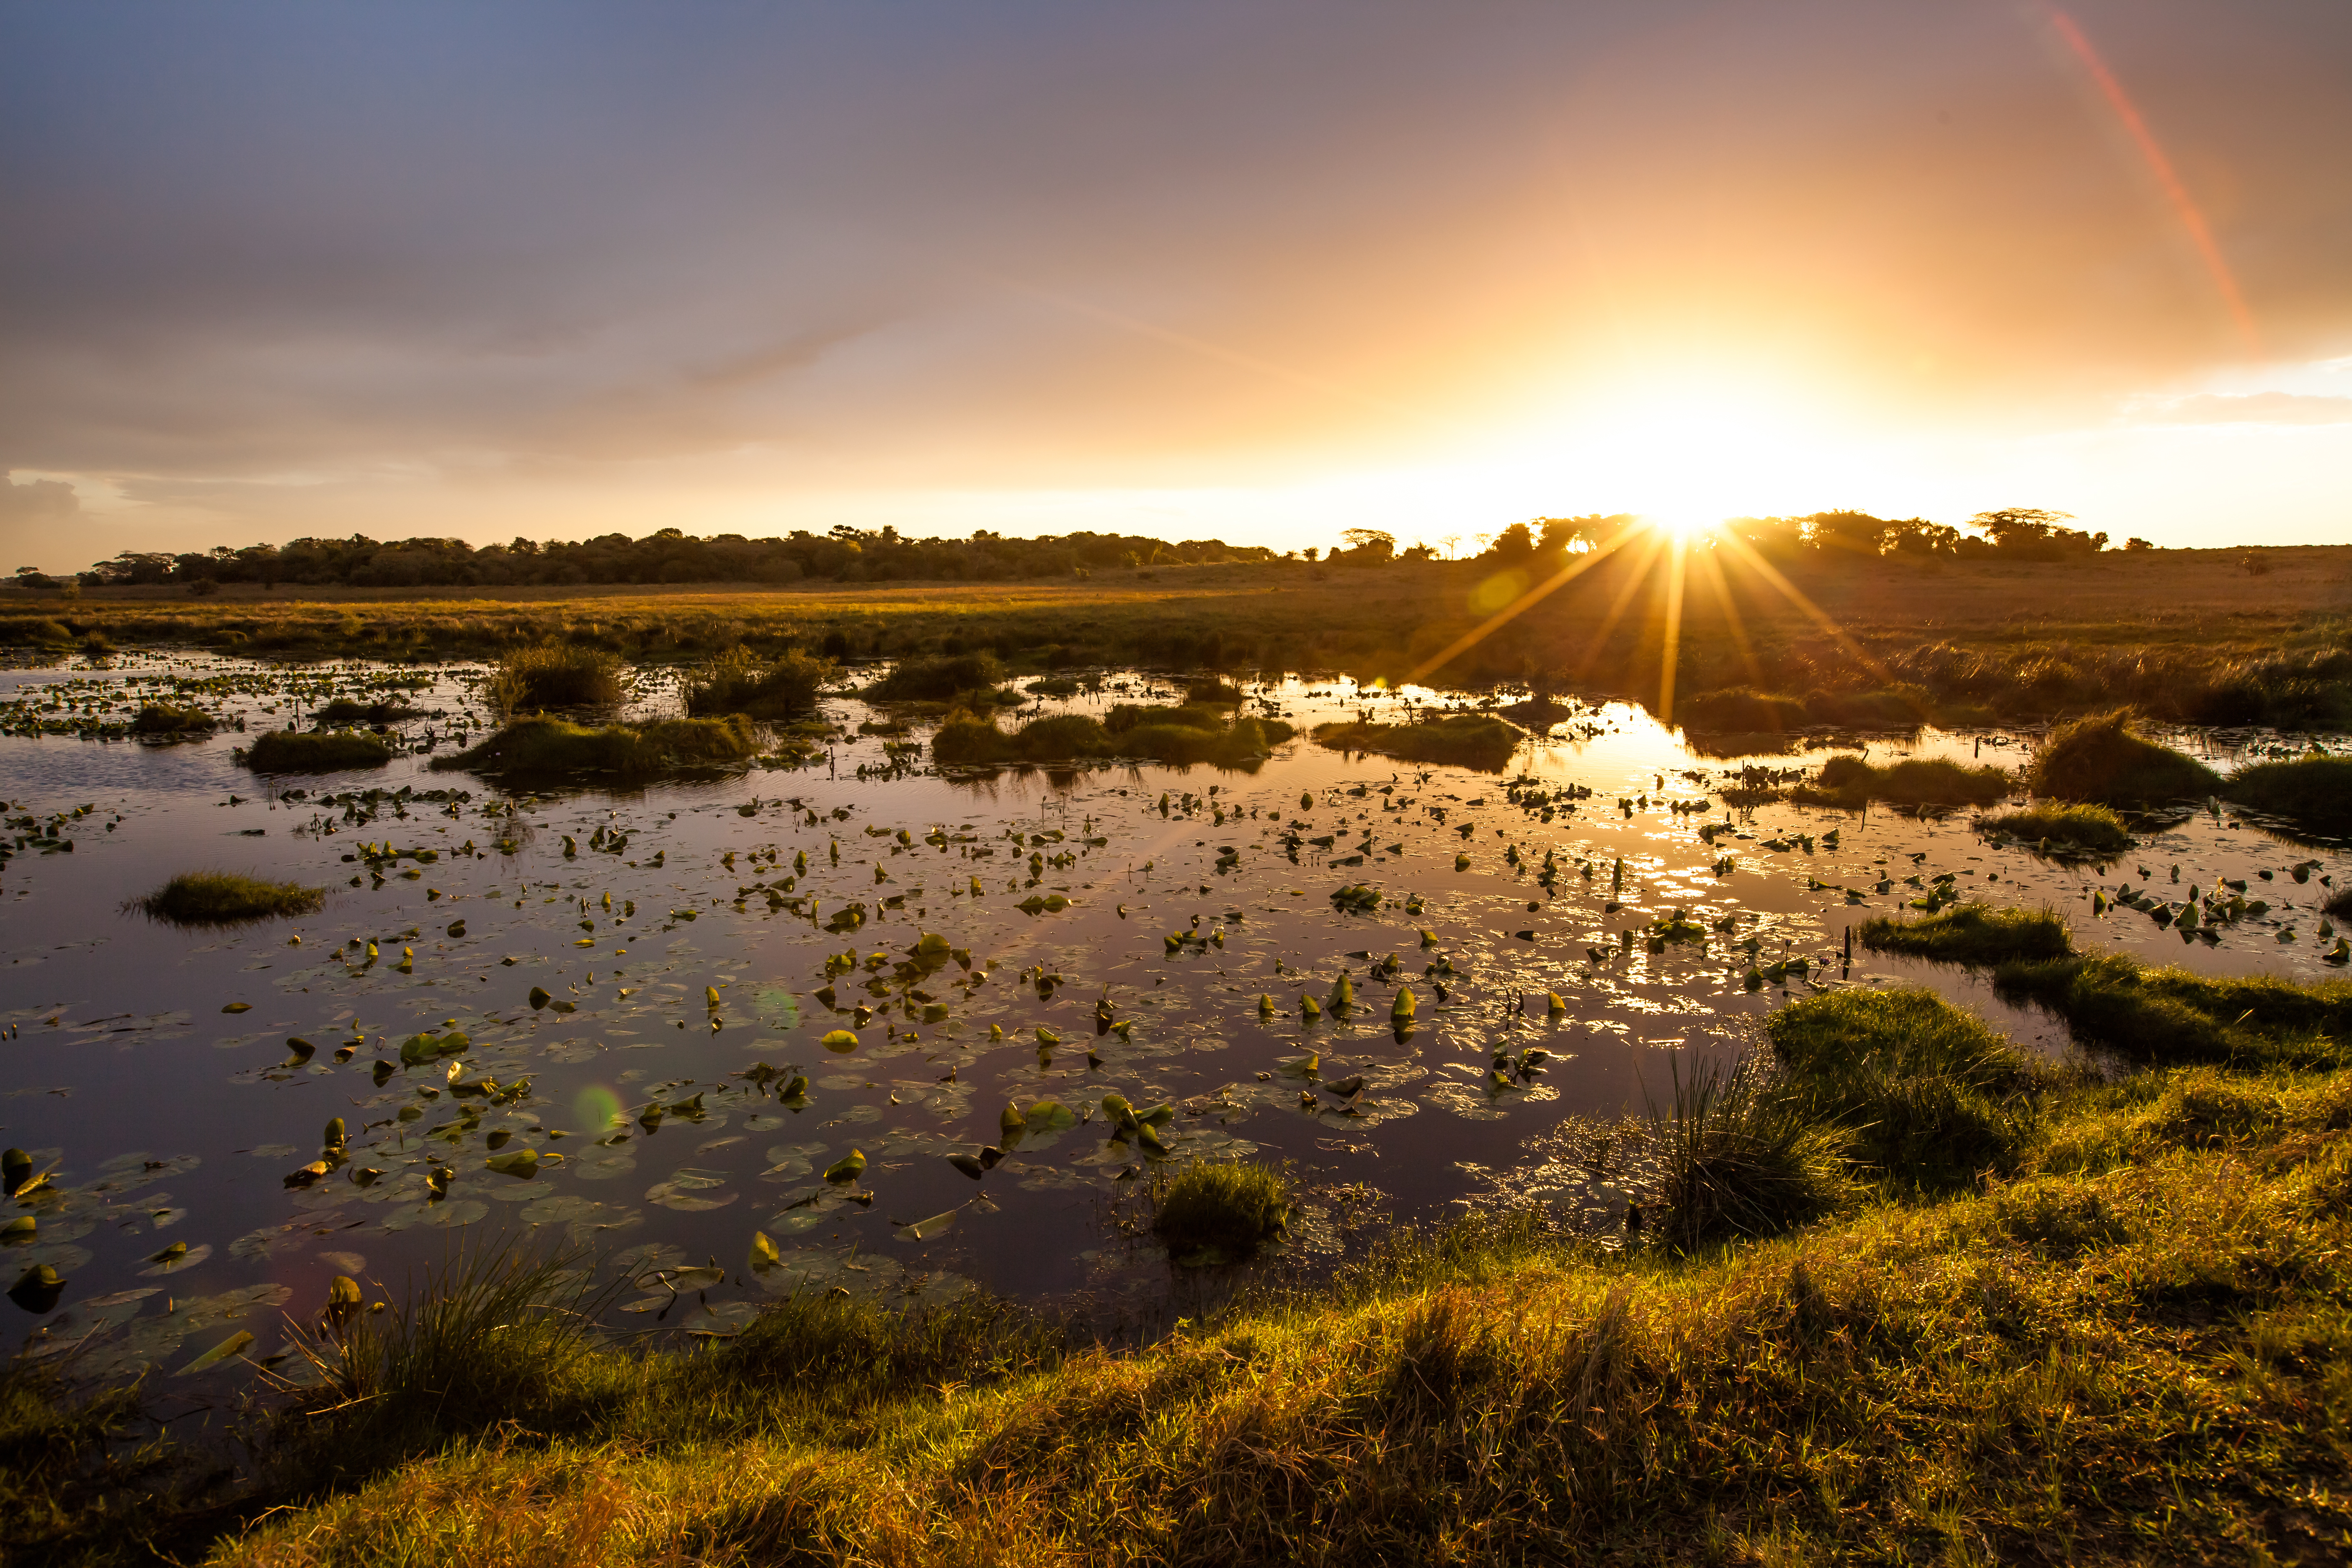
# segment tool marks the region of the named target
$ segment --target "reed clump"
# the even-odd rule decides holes
[[[2064,956],[2072,951],[2071,932],[2063,919],[2051,910],[1999,909],[1982,901],[1970,901],[1920,919],[1906,920],[1875,917],[1862,923],[1857,931],[1864,948],[1938,962],[1989,967],[2010,962],[2050,960]]]
[[[2314,832],[2336,837],[2352,836],[2352,756],[2313,755],[2251,765],[2229,778],[2221,792],[2232,803],[2280,818]]]
[[[152,737],[181,737],[211,733],[218,722],[213,716],[197,709],[160,702],[143,704],[128,727],[131,734]]]
[[[1971,767],[1944,759],[1906,759],[1880,768],[1859,757],[1835,756],[1824,763],[1813,784],[1795,790],[1790,797],[1801,803],[1832,805],[1855,810],[1874,800],[1912,807],[1954,807],[1991,805],[2011,792],[2013,783],[2005,770],[1990,766]]]
[[[2127,826],[2111,807],[2093,804],[2073,803],[2040,805],[2031,809],[1979,819],[1977,830],[2042,847],[2054,854],[2112,856],[2130,847],[2134,839]]]
[[[819,691],[838,679],[838,667],[831,660],[793,648],[768,660],[740,644],[705,662],[683,681],[684,705],[688,716],[702,717],[740,713],[758,720],[787,720],[803,716],[814,710]]]
[[[1156,1178],[1151,1193],[1154,1214],[1152,1228],[1178,1263],[1193,1267],[1247,1260],[1283,1231],[1291,1205],[1287,1184],[1279,1169],[1262,1162],[1194,1162],[1172,1175]]]

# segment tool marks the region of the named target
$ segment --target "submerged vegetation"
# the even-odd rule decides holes
[[[758,754],[757,736],[749,721],[739,715],[722,719],[689,719],[596,727],[543,716],[516,720],[465,752],[432,759],[436,771],[458,770],[537,780],[593,779],[616,783],[635,783],[683,773],[740,766]]]
[[[320,773],[380,766],[389,763],[394,753],[391,744],[373,734],[350,731],[271,731],[258,735],[243,755],[247,766],[260,773]]]
[[[153,918],[182,925],[219,925],[308,913],[320,908],[324,896],[321,889],[222,871],[199,871],[176,874],[160,889],[137,901],[137,907]]]
[[[1417,763],[1451,764],[1496,772],[1507,765],[1526,733],[1505,720],[1486,714],[1452,714],[1414,724],[1384,724],[1364,721],[1318,725],[1312,734],[1318,743],[1332,749],[1372,752]]]

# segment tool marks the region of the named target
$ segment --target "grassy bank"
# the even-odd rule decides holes
[[[259,1482],[236,1498],[152,1482],[142,1510],[105,1506],[90,1428],[120,1421],[24,1378],[7,1385],[0,1445],[18,1455],[0,1526],[26,1560],[134,1561],[134,1529],[184,1555],[236,1563],[1135,1563],[2045,1561],[2076,1563],[2336,1561],[2352,1543],[2351,1379],[2352,1069],[2313,1055],[2188,1060],[2158,1047],[2113,1080],[2050,1069],[1927,993],[1842,991],[1796,1002],[1769,1019],[1770,1068],[1684,1086],[1672,1112],[1612,1131],[1653,1158],[1637,1195],[1651,1222],[1627,1244],[1523,1210],[1397,1236],[1328,1284],[1260,1291],[1140,1351],[1103,1350],[1031,1313],[979,1299],[919,1315],[829,1295],[789,1298],[740,1337],[698,1353],[637,1357],[609,1352],[533,1307],[559,1277],[480,1270],[369,1323],[335,1363],[337,1383],[258,1447]],[[2352,988],[2198,981],[2072,952],[2050,917],[1976,909],[1875,931],[1881,945],[1937,957],[2073,967],[2086,985],[2133,988],[2260,1032],[2340,1029]],[[1254,1187],[1234,1205],[1265,1235],[1280,1194]]]
[[[841,660],[995,658],[1008,671],[1115,664],[1181,668],[1337,670],[1393,680],[1415,674],[1464,687],[1515,681],[1659,700],[1669,597],[1664,577],[1627,552],[1533,602],[1534,581],[1466,563],[1402,563],[1367,569],[1273,563],[1111,573],[1091,579],[809,587],[368,592],[233,587],[204,601],[163,590],[104,590],[71,601],[14,591],[0,607],[0,643],[64,654],[89,637],[122,644],[189,643],[272,657],[489,658],[554,640],[639,659],[698,661],[741,644],[765,658],[794,647]],[[1724,601],[1710,588],[1681,601],[1676,712],[1688,721],[1770,733],[2077,713],[2127,702],[2163,721],[2338,727],[2352,723],[2352,548],[2270,552],[2273,572],[2252,579],[2231,552],[2144,552],[2072,563],[1814,563],[1797,569],[1797,587],[1840,628],[1834,636],[1757,576],[1728,574]],[[1495,619],[1517,603],[1532,612]]]

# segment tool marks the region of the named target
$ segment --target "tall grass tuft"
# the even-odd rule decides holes
[[[607,708],[618,704],[627,694],[627,683],[622,660],[614,653],[580,644],[551,641],[510,650],[500,658],[490,679],[488,692],[491,703],[503,712],[516,715],[554,709]]]
[[[144,704],[128,727],[131,734],[145,736],[182,736],[210,733],[218,722],[213,716],[196,709],[159,702]]]
[[[685,710],[689,716],[716,716],[738,713],[762,720],[789,719],[813,710],[818,692],[839,676],[834,661],[792,648],[772,661],[764,661],[740,644],[713,657],[686,679],[683,689]]]
[[[951,700],[958,697],[993,689],[1005,680],[1005,668],[993,653],[983,652],[903,659],[880,679],[866,688],[862,695],[885,701]]]
[[[1453,714],[1426,723],[1391,725],[1365,722],[1330,723],[1317,726],[1312,733],[1317,743],[1332,749],[1368,752],[1412,762],[1454,765],[1498,773],[1516,752],[1526,732],[1507,721],[1486,714]]]
[[[337,1472],[392,1458],[446,1437],[577,1411],[595,1399],[612,1363],[598,1355],[593,1321],[612,1290],[595,1291],[573,1256],[524,1252],[508,1243],[463,1245],[384,1310],[327,1319],[295,1342],[322,1379],[326,1394],[312,1409],[313,1461]]]
[[[342,731],[314,732],[274,731],[260,734],[242,755],[247,766],[258,773],[325,773],[385,765],[394,754],[389,743],[372,734]]]
[[[756,737],[749,720],[736,715],[726,719],[684,719],[634,725],[586,726],[554,718],[534,717],[515,720],[467,751],[434,759],[430,766],[436,771],[467,770],[488,774],[551,781],[587,780],[629,784],[676,774],[705,773],[740,767],[757,753]]]
[[[2025,773],[2027,786],[2037,795],[2126,806],[2157,805],[2186,799],[2202,799],[2220,790],[2221,776],[2200,763],[2137,734],[2128,710],[2078,720],[2052,731]]]
[[[1848,1133],[1816,1121],[1793,1100],[1769,1084],[1763,1064],[1750,1056],[1730,1066],[1703,1062],[1686,1078],[1674,1067],[1672,1112],[1649,1111],[1648,1142],[1661,1165],[1659,1237],[1671,1249],[1685,1252],[1733,1238],[1771,1236],[1845,1208],[1854,1193],[1845,1171]]]
[[[1822,767],[1816,785],[1799,790],[1794,799],[1857,808],[1873,800],[1905,805],[1950,807],[1990,805],[2011,793],[2013,784],[2006,771],[1990,766],[1971,768],[1945,759],[1907,759],[1879,768],[1858,757],[1842,755],[1830,758]]]
[[[1192,1162],[1171,1177],[1158,1177],[1150,1192],[1155,1210],[1153,1228],[1178,1264],[1204,1265],[1245,1260],[1282,1231],[1290,1207],[1286,1183],[1278,1169],[1260,1162],[1222,1163]]]

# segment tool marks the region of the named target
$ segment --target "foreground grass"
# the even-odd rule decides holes
[[[528,1300],[557,1273],[484,1275],[456,1309],[387,1313],[330,1387],[260,1447],[263,1481],[231,1517],[155,1489],[141,1523],[179,1556],[251,1564],[1366,1563],[2278,1562],[2341,1560],[2352,1537],[2352,1068],[2318,1058],[2190,1061],[2163,1056],[2114,1081],[2052,1071],[1927,993],[1834,990],[1790,1005],[1769,1020],[1776,1076],[1732,1074],[1678,1095],[1651,1241],[1628,1248],[1523,1211],[1406,1233],[1328,1285],[1269,1290],[1138,1352],[1094,1347],[1022,1310],[979,1299],[921,1315],[824,1295],[789,1298],[737,1340],[698,1353],[637,1358],[598,1350]],[[7,1497],[0,1529],[28,1560],[131,1561],[145,1547],[54,1465]],[[2207,981],[2128,966],[2097,975],[2263,1031],[2342,1027],[2352,988]],[[2048,921],[1979,910],[1970,952],[2021,962],[2092,971],[2109,961],[2047,954]],[[1729,1189],[1798,1200],[1759,1221],[1753,1204],[1709,1239],[1674,1216]],[[22,1429],[68,1431],[71,1408],[36,1389]]]

